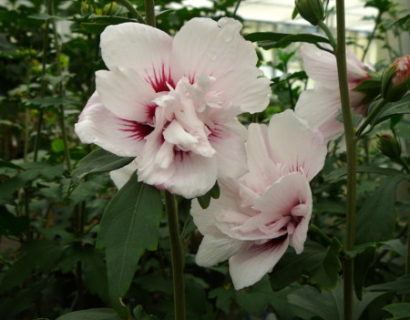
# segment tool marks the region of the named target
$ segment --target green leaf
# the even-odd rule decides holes
[[[27,229],[29,222],[27,218],[25,217],[17,217],[10,213],[4,206],[0,206],[0,235],[19,235]]]
[[[21,258],[10,267],[5,274],[0,285],[0,292],[5,292],[18,286],[24,282],[31,274],[34,269],[41,272],[48,272],[54,268],[57,262],[61,257],[63,253],[63,249],[59,242],[52,240],[35,240],[30,242],[25,243],[21,250],[22,252]]]
[[[410,303],[394,303],[396,304],[391,304],[383,308],[384,309],[390,313],[391,313],[393,317],[387,319],[390,320],[408,320],[410,317]]]
[[[97,309],[91,309],[72,312],[63,315],[57,318],[56,320],[120,320],[120,319],[117,315],[113,309],[105,308],[99,308]]]
[[[365,173],[383,175],[391,176],[392,175],[396,175],[401,173],[400,171],[395,169],[369,166],[360,166],[356,169],[358,173]],[[326,180],[333,182],[338,180],[345,176],[346,176],[347,172],[345,167],[341,168],[334,169],[330,174],[326,175]]]
[[[286,47],[292,43],[297,42],[303,42],[316,44],[319,43],[329,43],[329,40],[326,38],[318,35],[310,34],[288,34],[284,33],[264,32],[255,32],[257,33],[252,33],[245,36],[245,40],[246,39],[253,42],[258,42],[259,46],[265,49],[278,48],[282,48]]]
[[[130,285],[137,267],[138,261],[145,250],[155,250],[157,246],[159,234],[159,225],[162,213],[162,203],[160,193],[158,190],[148,185],[138,182],[137,176],[133,175],[126,185],[121,188],[108,205],[104,213],[99,236],[102,243],[105,247],[107,266],[107,272],[110,298],[114,301],[125,295]]]
[[[356,243],[359,244],[371,242],[387,240],[392,238],[396,220],[396,216],[394,210],[394,206],[396,198],[396,188],[399,182],[409,177],[405,175],[397,175],[383,179],[380,185],[366,201],[361,209],[358,213],[357,230],[356,235],[357,233]]]
[[[410,114],[410,94],[408,94],[400,100],[399,101],[390,103],[385,106],[384,107],[380,113],[379,113],[374,121],[373,125],[377,124],[393,117],[397,115]]]
[[[232,287],[222,286],[224,287],[219,287],[214,289],[209,292],[209,298],[216,298],[216,307],[221,310],[226,314],[228,315],[230,311],[230,307],[235,296],[235,292],[233,288]]]
[[[289,249],[283,257],[275,267],[274,271],[270,276],[272,285],[274,289],[279,289],[287,286],[298,279],[304,274],[313,275],[318,284],[324,287],[333,287],[337,281],[340,264],[338,261],[337,253],[339,250],[337,246],[326,248],[315,242],[311,241],[307,241],[303,252],[299,255],[295,253],[293,249]]]
[[[216,199],[219,198],[220,194],[219,186],[218,183],[215,183],[215,184],[207,193],[203,195],[198,197],[197,199],[202,209],[205,209],[209,207],[211,199],[212,198]]]
[[[370,291],[379,292],[377,291],[386,292],[393,292],[399,295],[403,295],[410,294],[410,275],[405,275],[395,280],[370,286],[370,287],[366,288]]]
[[[123,167],[131,162],[135,158],[131,157],[120,157],[107,151],[103,149],[100,149],[93,151],[78,162],[77,168],[73,171],[73,176],[79,179],[83,178],[88,175],[94,173],[101,173],[110,171],[118,169]]]

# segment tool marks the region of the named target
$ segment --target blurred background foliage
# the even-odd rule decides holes
[[[99,236],[101,218],[106,206],[117,191],[105,172],[113,166],[78,174],[78,162],[93,150],[94,146],[81,144],[73,131],[74,122],[94,89],[94,71],[105,68],[99,52],[99,35],[106,26],[139,19],[118,1],[9,0],[0,2],[0,318],[5,320],[20,319],[55,319],[70,311],[92,309],[88,314],[76,313],[61,319],[118,319],[111,307],[118,309],[109,297],[104,242]],[[272,273],[253,287],[236,292],[231,285],[226,263],[206,269],[194,265],[194,256],[201,239],[189,215],[190,201],[180,199],[180,216],[187,253],[186,264],[186,280],[188,319],[276,319],[313,319],[334,320],[341,319],[340,309],[341,293],[340,281],[341,261],[346,254],[356,256],[356,319],[409,319],[408,304],[399,302],[408,300],[410,293],[410,276],[405,275],[406,237],[410,199],[406,172],[409,161],[410,132],[409,119],[404,115],[410,110],[410,95],[390,106],[390,113],[359,144],[359,203],[358,246],[354,252],[343,252],[341,248],[344,233],[345,183],[344,165],[345,155],[342,138],[331,143],[325,168],[313,182],[314,212],[306,249],[300,256],[289,250]],[[160,216],[158,247],[146,250],[141,256],[129,289],[121,303],[135,319],[172,319],[172,291],[168,236],[165,216]],[[297,52],[298,44],[292,43],[285,47],[265,50],[258,47],[259,63],[272,79],[272,99],[269,107],[261,114],[240,116],[243,123],[257,122],[266,123],[274,113],[294,107],[299,95],[310,83],[301,65]],[[391,44],[398,38],[410,32],[410,12],[391,0],[368,0],[361,4],[377,9],[377,14],[366,19],[374,19],[374,29],[359,40],[352,35],[350,42],[366,59],[372,41],[378,43],[379,50],[384,50],[386,58],[372,61],[377,70],[381,70],[397,57],[408,53],[402,43]],[[172,35],[189,19],[199,16],[213,17],[233,16],[238,0],[214,0],[211,6],[195,7],[184,5],[179,1],[156,1],[158,27]],[[244,34],[260,30],[256,21],[245,21]],[[144,1],[132,1],[140,17],[144,16]]]

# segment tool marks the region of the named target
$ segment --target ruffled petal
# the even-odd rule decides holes
[[[325,140],[328,141],[336,138],[343,133],[343,123],[336,119],[341,111],[340,93],[336,90],[331,90],[323,87],[319,87],[312,90],[309,90],[302,92],[295,106],[295,112],[297,116],[307,121],[311,128],[319,130],[322,134]]]
[[[235,289],[238,290],[252,285],[259,281],[264,275],[272,271],[273,268],[284,254],[289,244],[289,237],[284,237],[279,239],[274,239],[263,244],[258,245],[254,244],[249,245],[246,249],[242,249],[239,253],[233,256],[229,260],[229,270]]]
[[[241,247],[242,243],[233,239],[226,237],[217,237],[206,235],[202,240],[200,245],[195,259],[197,264],[201,266],[206,267],[212,266],[229,258],[233,255],[236,254]]]
[[[132,68],[138,71],[142,77],[147,74],[152,75],[155,69],[159,76],[161,72],[162,66],[165,65],[168,72],[170,54],[172,46],[172,38],[164,32],[156,28],[143,24],[129,22],[121,24],[108,26],[101,34],[101,40],[100,44],[102,57],[105,63],[110,70],[120,67]]]
[[[137,165],[135,161],[134,161],[129,164],[121,168],[110,172],[110,176],[114,183],[117,188],[120,189],[126,184],[131,177],[133,173],[137,170]]]
[[[151,120],[150,117],[152,101],[155,97],[155,91],[146,81],[141,78],[135,70],[131,69],[116,69],[112,71],[101,70],[96,72],[96,90],[102,102],[106,108],[119,117],[129,120],[133,120],[141,122],[147,122]]]
[[[93,143],[108,151],[120,156],[137,156],[140,152],[144,144],[143,135],[144,137],[144,130],[148,130],[148,128],[131,126],[129,121],[119,118],[107,109],[102,103],[98,94],[94,93],[91,97],[80,115],[79,120],[75,125],[75,132],[83,143]]]
[[[193,79],[197,76],[202,74],[212,76],[216,78],[234,70],[241,70],[250,66],[255,66],[257,61],[256,53],[252,44],[244,39],[239,33],[242,26],[238,21],[230,18],[223,18],[216,22],[208,18],[194,18],[184,24],[184,26],[177,33],[174,39],[172,51],[172,65],[177,67],[178,74],[179,78],[183,76]]]
[[[298,171],[303,172],[310,181],[323,167],[327,151],[326,145],[320,132],[315,132],[308,126],[306,122],[296,117],[293,111],[287,110],[279,114],[274,115],[271,119],[269,125],[268,130],[271,153],[275,162],[285,165],[289,172]]]

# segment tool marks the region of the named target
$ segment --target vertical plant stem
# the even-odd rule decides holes
[[[156,26],[155,13],[155,7],[154,0],[145,0],[145,4],[146,20],[146,24],[147,24],[154,27]]]
[[[346,223],[346,229],[345,250],[350,251],[354,246],[355,240],[356,218],[356,168],[357,164],[356,153],[356,141],[350,105],[349,96],[346,61],[345,26],[345,7],[344,0],[336,0],[337,29],[337,34],[336,57],[337,61],[339,85],[341,100],[347,155],[347,200]],[[354,262],[352,258],[346,257],[343,263],[344,293],[344,320],[353,320],[354,275]]]
[[[64,156],[68,171],[70,174],[72,170],[70,154],[69,153],[68,138],[65,123],[64,112],[64,108],[63,104],[60,104],[59,109],[60,126],[63,140],[64,148]],[[61,66],[61,51],[55,19],[51,19],[52,23],[54,40],[54,44],[56,52],[56,66],[57,76],[61,77],[62,73]],[[63,84],[61,78],[58,87],[58,96],[62,99],[65,95]],[[51,0],[51,15],[55,16],[54,0]]]
[[[172,271],[173,275],[173,284],[174,304],[175,320],[186,320],[185,307],[185,296],[184,273],[184,252],[180,235],[179,225],[177,204],[175,196],[166,191],[165,194],[165,198],[166,210],[168,218],[168,224],[170,236],[171,248]]]
[[[240,5],[242,0],[237,0],[237,2],[234,9],[233,13],[233,17],[236,17],[238,9],[239,9]]]
[[[46,20],[43,32],[43,37],[42,60],[41,83],[40,93],[40,97],[44,97],[46,90],[46,86],[47,84],[45,79],[46,69],[47,55],[48,43],[49,21],[50,20]],[[42,107],[39,112],[35,138],[34,143],[34,151],[33,161],[37,163],[38,157],[39,144],[44,114]],[[50,16],[51,14],[50,0],[45,0],[45,4],[47,9],[47,12]]]
[[[362,62],[365,59],[370,48],[372,42],[376,34],[377,29],[381,21],[382,12],[380,10],[375,20],[375,24],[373,29],[372,32],[368,38],[368,41],[363,53],[362,58]]]
[[[131,3],[127,0],[118,0],[117,2],[121,4],[122,5],[127,8],[131,16],[141,22],[143,22],[143,20],[141,16],[140,16],[138,12]]]

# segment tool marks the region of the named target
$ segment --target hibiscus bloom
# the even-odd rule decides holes
[[[320,130],[327,141],[335,138],[343,132],[343,123],[337,120],[337,116],[341,113],[341,103],[336,59],[334,55],[326,51],[322,50],[311,44],[303,44],[300,51],[303,61],[304,68],[309,77],[316,82],[314,89],[304,91],[300,96],[295,108],[296,115],[306,119],[311,127]],[[367,105],[363,104],[365,94],[353,90],[363,81],[369,79],[368,68],[356,57],[352,51],[347,50],[347,72],[351,107],[358,113],[363,114],[367,111]]]
[[[94,143],[116,155],[136,158],[132,165],[137,171],[140,180],[189,198],[205,194],[214,184],[217,177],[238,176],[245,170],[239,159],[244,156],[243,137],[244,129],[235,118],[242,112],[260,112],[268,105],[270,91],[268,79],[262,77],[262,72],[256,67],[257,57],[253,46],[240,35],[241,24],[233,19],[223,18],[216,22],[207,18],[195,18],[186,23],[173,38],[159,29],[136,23],[127,23],[107,27],[101,35],[101,55],[109,70],[96,71],[96,90],[83,110],[75,127],[76,132],[83,143]]]
[[[312,210],[312,198],[309,182],[323,167],[326,154],[326,146],[322,135],[317,131],[313,131],[304,120],[299,119],[290,109],[282,113],[273,116],[268,126],[260,124],[251,124],[248,129],[248,138],[246,146],[248,172],[238,179],[219,179],[220,199],[213,200],[208,208],[204,210],[195,202],[191,211],[195,223],[204,237],[200,245],[195,261],[202,266],[211,266],[229,258],[229,270],[235,288],[240,289],[251,285],[258,281],[267,273],[271,271],[290,245],[298,253],[302,252],[307,234],[308,226]]]

